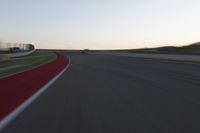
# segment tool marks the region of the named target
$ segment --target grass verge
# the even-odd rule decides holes
[[[53,53],[47,52],[36,52],[28,56],[17,58],[13,58],[9,60],[5,61],[1,61],[0,64],[0,78],[17,73],[33,68],[41,65],[51,61],[55,59],[56,57],[57,56]]]

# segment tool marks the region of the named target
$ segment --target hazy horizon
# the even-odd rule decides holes
[[[0,28],[1,29],[0,36],[0,40],[4,42],[21,43],[33,43],[37,48],[76,49],[123,49],[146,48],[161,46],[173,45],[176,46],[185,45],[200,41],[199,37],[200,35],[200,7],[199,9],[200,1],[194,0],[170,0],[166,1],[156,0],[143,0],[139,1],[133,0],[73,0],[45,0],[41,1],[35,0],[2,0],[0,3],[0,15],[1,19]]]

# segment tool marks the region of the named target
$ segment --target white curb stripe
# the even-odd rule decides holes
[[[34,94],[25,101],[20,105],[13,111],[0,121],[0,131],[2,130],[13,120],[22,112],[32,103],[46,90],[47,90],[47,88],[59,78],[67,69],[70,65],[70,58],[68,58],[69,60],[69,62],[67,66],[57,75],[46,84],[41,88]]]

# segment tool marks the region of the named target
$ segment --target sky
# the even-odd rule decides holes
[[[161,46],[173,45],[180,46],[200,41],[200,0],[0,0],[0,39],[2,42],[25,43],[32,43],[38,48],[75,49],[118,49],[147,48]]]

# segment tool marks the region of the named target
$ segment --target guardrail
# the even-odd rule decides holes
[[[4,57],[8,58],[12,58],[19,57],[26,56],[33,53],[34,51],[35,53],[35,48],[34,50],[23,52],[19,52],[6,54],[1,54],[0,56],[6,58]]]

